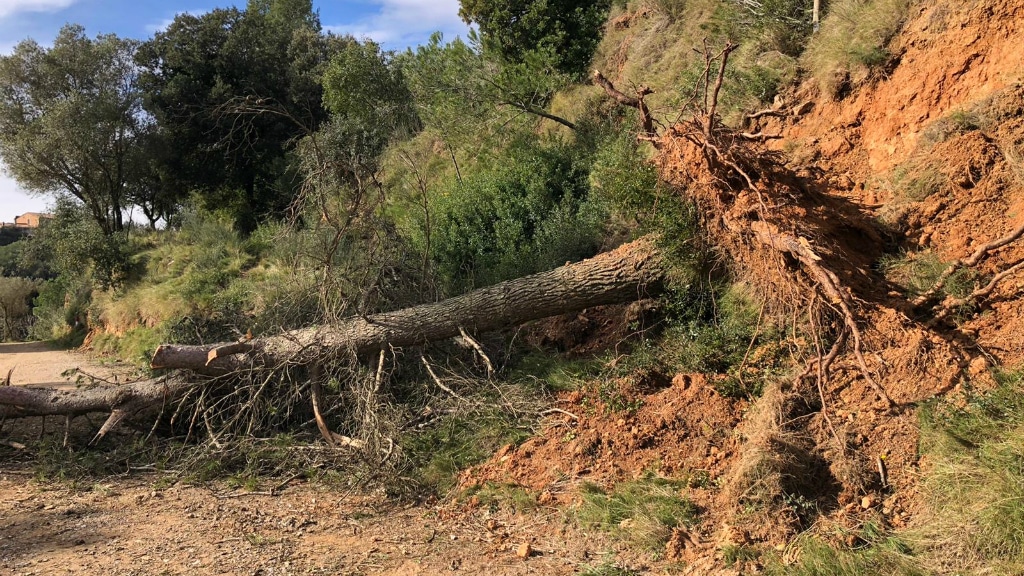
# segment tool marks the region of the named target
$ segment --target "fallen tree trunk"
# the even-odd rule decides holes
[[[594,306],[642,299],[655,291],[665,271],[653,238],[646,237],[615,250],[578,263],[484,288],[438,302],[364,317],[353,317],[334,325],[313,327],[241,343],[223,343],[200,346],[163,345],[157,349],[151,364],[155,368],[188,369],[202,374],[219,375],[254,366],[275,367],[288,363],[305,364],[344,354],[368,355],[389,346],[398,347],[423,344],[457,336],[464,330],[474,333],[485,332]]]
[[[658,291],[665,270],[654,238],[647,237],[581,262],[477,290],[439,302],[363,317],[353,317],[334,325],[313,327],[244,342],[224,343],[201,346],[161,345],[151,361],[154,368],[186,369],[205,376],[224,376],[240,370],[279,368],[291,364],[304,365],[325,362],[354,353],[361,356],[391,347],[421,345],[459,335],[463,330],[477,333],[518,325],[526,322],[596,306],[643,299]],[[127,415],[173,399],[192,387],[204,385],[208,380],[189,378],[184,371],[161,378],[112,387],[63,390],[0,386],[0,418],[55,415],[78,415],[93,412],[108,412],[112,414],[96,437],[101,437]]]

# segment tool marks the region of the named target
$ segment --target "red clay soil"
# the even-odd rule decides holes
[[[805,493],[823,514],[817,521],[854,527],[868,518],[886,527],[911,524],[918,506],[918,405],[923,401],[954,392],[965,382],[987,387],[992,365],[1016,367],[1024,363],[1024,272],[1010,277],[968,314],[928,326],[932,304],[917,309],[902,288],[883,277],[879,262],[882,255],[932,251],[947,263],[960,259],[1024,223],[1024,7],[1022,0],[1003,2],[938,2],[919,7],[892,46],[900,60],[888,76],[874,78],[841,101],[818,95],[810,82],[789,99],[797,103],[812,100],[814,105],[798,119],[767,123],[765,129],[784,132],[776,150],[794,150],[784,179],[758,184],[762,197],[712,193],[698,199],[739,222],[761,202],[772,204],[768,224],[785,233],[805,237],[850,292],[861,331],[866,367],[896,404],[886,410],[849,349],[839,356],[821,390],[782,387],[787,406],[806,399],[807,409],[777,415],[777,433],[811,442],[809,452],[828,468]],[[463,486],[486,482],[513,482],[537,491],[545,501],[572,502],[576,485],[585,481],[608,485],[652,471],[668,475],[711,479],[685,493],[707,511],[695,540],[705,544],[777,543],[800,527],[782,505],[774,527],[748,524],[728,488],[740,475],[744,458],[758,443],[743,434],[745,420],[755,411],[744,402],[721,398],[708,381],[716,376],[676,375],[672,380],[641,373],[617,382],[616,410],[598,390],[560,396],[557,412],[542,433],[519,447],[502,450],[490,462],[462,476]],[[794,262],[775,263],[734,228],[725,248],[745,279],[760,273],[766,298],[793,303],[793,315],[808,306],[807,281],[788,283],[772,276],[795,274]],[[711,187],[716,179],[701,177],[701,159],[680,133],[660,140],[659,164],[665,178],[691,191]],[[1024,238],[987,256],[975,269],[976,287],[1024,257]],[[938,121],[957,109],[969,111],[978,122],[947,129]],[[808,343],[795,351],[796,372],[816,353]],[[907,192],[916,179],[925,183],[922,197]]]
[[[671,379],[655,372],[640,372],[614,381],[609,389],[580,391],[562,394],[556,404],[559,411],[552,414],[546,423],[544,433],[515,448],[508,446],[499,451],[490,461],[464,474],[461,483],[463,487],[488,482],[518,484],[540,493],[542,499],[567,503],[575,501],[577,484],[582,480],[607,485],[653,472],[673,477],[692,477],[695,484],[710,486],[725,473],[725,462],[735,453],[737,440],[733,431],[741,419],[746,402],[722,398],[708,383],[705,376],[680,374]],[[698,498],[694,500],[701,505],[710,504],[710,500]]]

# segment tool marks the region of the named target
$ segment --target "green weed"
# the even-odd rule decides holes
[[[575,518],[582,526],[602,529],[634,546],[657,551],[670,537],[673,529],[681,526],[692,527],[698,521],[699,511],[696,505],[680,495],[687,482],[649,475],[642,479],[618,484],[610,492],[592,484],[584,484],[581,489],[583,501],[574,511]]]
[[[940,259],[936,253],[927,252],[907,253],[882,258],[878,266],[888,280],[901,287],[909,298],[914,298],[923,294],[930,290],[950,264]],[[971,270],[959,269],[945,283],[940,298],[945,295],[962,298],[972,293],[975,277]]]

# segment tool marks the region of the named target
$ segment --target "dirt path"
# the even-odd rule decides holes
[[[48,386],[73,386],[80,377],[85,378],[89,375],[99,378],[112,380],[116,377],[122,381],[134,371],[132,367],[112,363],[106,364],[90,358],[80,352],[54,349],[46,343],[38,342],[28,343],[8,343],[0,344],[0,377],[5,377],[9,371],[13,369],[11,383],[15,385]]]
[[[425,507],[402,507],[376,497],[346,495],[324,488],[295,482],[278,496],[255,495],[208,487],[176,486],[160,489],[151,481],[116,479],[97,482],[89,491],[74,491],[66,487],[36,485],[22,476],[0,473],[0,573],[21,575],[97,574],[120,575],[187,574],[289,575],[296,574],[354,575],[359,574],[419,575],[451,573],[505,575],[534,574],[572,574],[589,558],[599,558],[600,548],[586,553],[586,538],[566,527],[560,512],[553,509],[525,517],[480,508],[465,510]],[[526,559],[516,554],[523,542],[531,542],[534,552]]]
[[[39,418],[9,422],[0,429],[0,439],[28,447],[19,449],[0,442],[0,574],[28,575],[93,574],[125,575],[226,574],[270,576],[300,574],[360,575],[365,574],[415,575],[488,573],[493,576],[578,573],[581,566],[600,564],[616,556],[615,545],[600,534],[583,534],[559,508],[541,508],[526,515],[486,506],[437,505],[402,506],[380,495],[359,494],[293,479],[270,495],[229,488],[224,481],[199,487],[178,482],[188,471],[164,473],[138,472],[74,483],[36,480],[31,454],[40,429]],[[13,367],[13,385],[75,386],[79,370],[104,379],[125,378],[130,367],[102,364],[80,353],[53,349],[42,343],[0,344],[0,377]],[[94,430],[76,430],[86,424],[76,420],[68,451],[83,449]],[[518,556],[525,542],[532,546],[528,558]],[[50,434],[62,434],[63,426],[51,424]]]

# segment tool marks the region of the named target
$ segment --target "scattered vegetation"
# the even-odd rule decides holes
[[[874,71],[888,63],[892,57],[889,51],[889,43],[902,26],[907,16],[911,4],[910,0],[837,0],[828,3],[828,14],[822,23],[820,32],[812,37],[800,59],[801,63],[818,82],[823,92],[838,98],[869,77]]]
[[[975,571],[984,567],[997,573],[1012,574],[1024,570],[1024,436],[1024,371],[996,373],[998,386],[989,392],[969,391],[964,403],[934,402],[922,412],[922,451],[926,455],[923,484],[934,514],[925,525],[922,553],[937,564],[950,566],[960,571]]]
[[[588,483],[582,487],[583,502],[576,508],[574,516],[581,525],[605,530],[635,546],[655,551],[660,549],[669,538],[674,528],[695,526],[699,518],[699,511],[696,506],[680,494],[688,482],[668,479],[650,474],[640,480],[617,484],[611,491]]]
[[[914,298],[926,293],[932,288],[945,270],[949,267],[950,263],[942,260],[935,253],[926,251],[918,253],[907,253],[883,258],[879,265],[888,280],[901,287],[909,298]],[[974,288],[974,275],[969,269],[959,269],[943,285],[942,294],[960,298],[966,297]]]
[[[906,544],[896,538],[880,534],[873,538],[868,534],[864,534],[870,538],[857,548],[834,547],[819,539],[811,537],[798,540],[799,557],[794,565],[770,564],[766,574],[782,576],[853,576],[865,574],[884,574],[896,576],[922,576],[931,573],[915,566],[916,562],[909,554],[909,550]]]

